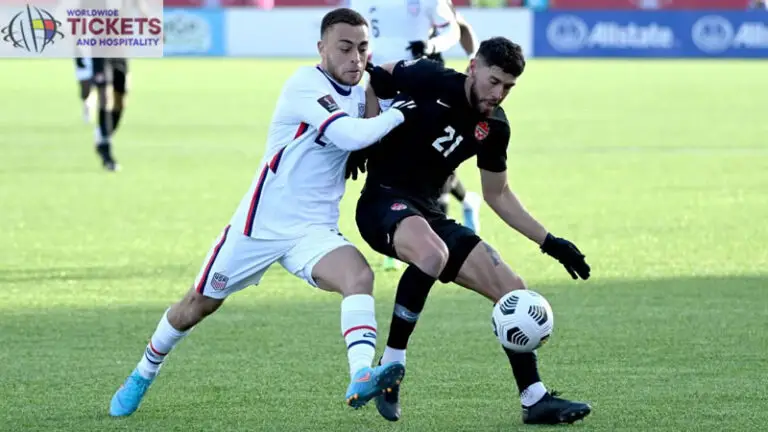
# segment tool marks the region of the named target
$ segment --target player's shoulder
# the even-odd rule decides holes
[[[491,137],[491,141],[497,141],[502,145],[506,146],[506,145],[511,133],[509,122],[503,108],[497,107],[487,118],[487,131]]]
[[[494,109],[488,119],[495,124],[508,128],[509,128],[509,122],[506,114],[503,108],[499,106]]]
[[[324,78],[321,71],[317,67],[311,66],[301,66],[295,70],[293,74],[290,76],[286,82],[286,87],[302,87],[304,88],[312,86],[324,85]]]

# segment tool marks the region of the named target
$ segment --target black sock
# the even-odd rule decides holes
[[[98,117],[99,123],[99,130],[101,137],[100,142],[109,142],[111,137],[112,127],[112,120],[111,113],[105,109],[100,108]]]
[[[457,178],[455,178],[450,192],[459,202],[463,202],[465,198],[466,194],[466,190],[461,181]]]
[[[521,393],[532,384],[541,381],[537,367],[537,357],[535,353],[516,353],[504,347],[505,354],[506,353],[513,371],[514,376],[520,393]]]
[[[398,285],[394,310],[388,337],[387,346],[396,349],[406,349],[408,341],[414,329],[419,316],[424,307],[430,290],[436,279],[422,271],[414,265],[409,265],[403,274]]]
[[[112,112],[112,133],[116,132],[121,117],[122,111],[123,110],[115,110],[113,111]]]

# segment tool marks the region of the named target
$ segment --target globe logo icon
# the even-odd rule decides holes
[[[10,43],[17,48],[23,49],[29,52],[42,53],[46,47],[53,44],[56,37],[63,38],[63,34],[59,30],[61,27],[61,22],[56,20],[49,12],[36,7],[27,5],[26,10],[18,13],[11,19],[7,26],[0,31],[4,35],[3,40]]]

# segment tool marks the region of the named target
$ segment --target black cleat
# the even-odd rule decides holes
[[[401,415],[401,410],[399,396],[400,385],[399,384],[392,387],[391,390],[381,395],[376,397],[375,402],[377,409],[381,416],[390,421],[398,421]],[[378,364],[381,365],[381,359]]]
[[[102,160],[102,164],[105,170],[114,172],[119,170],[119,167],[117,163],[114,159],[111,153],[110,143],[102,143],[97,145],[96,150]]]
[[[529,407],[523,407],[523,423],[528,424],[549,424],[547,425],[566,423],[571,424],[586,417],[591,413],[591,409],[590,405],[580,402],[575,402],[557,397],[558,393],[554,392],[548,393],[540,400],[535,404]]]

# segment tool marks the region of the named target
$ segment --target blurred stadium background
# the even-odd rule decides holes
[[[285,78],[299,65],[314,64],[320,17],[337,3],[326,0],[165,0],[166,58],[131,60],[131,93],[113,148],[124,170],[116,174],[104,172],[93,150],[93,125],[83,125],[72,60],[1,60],[0,65],[0,357],[0,431],[217,430],[310,431],[522,431],[519,403],[505,357],[491,333],[489,303],[453,285],[436,286],[409,347],[403,421],[389,425],[370,407],[354,412],[342,404],[347,372],[338,319],[338,297],[314,291],[276,266],[259,286],[237,294],[175,349],[137,414],[118,421],[107,417],[109,398],[136,363],[160,315],[189,287],[210,245],[229,218],[257,169],[272,108]],[[595,413],[576,429],[603,431],[759,431],[768,425],[767,349],[768,215],[768,14],[749,0],[592,0],[454,1],[482,38],[502,33],[525,46],[530,65],[505,104],[512,125],[509,180],[531,211],[554,232],[577,242],[594,268],[589,282],[573,282],[561,267],[483,208],[481,233],[528,282],[550,300],[556,315],[553,341],[539,352],[544,382],[569,397],[592,402]],[[376,271],[377,312],[383,348],[399,272],[383,272],[380,258],[360,240],[352,216],[361,181],[348,183],[341,228],[364,252]],[[471,161],[460,172],[471,190],[480,186]],[[448,64],[463,69],[467,60],[455,49]]]

